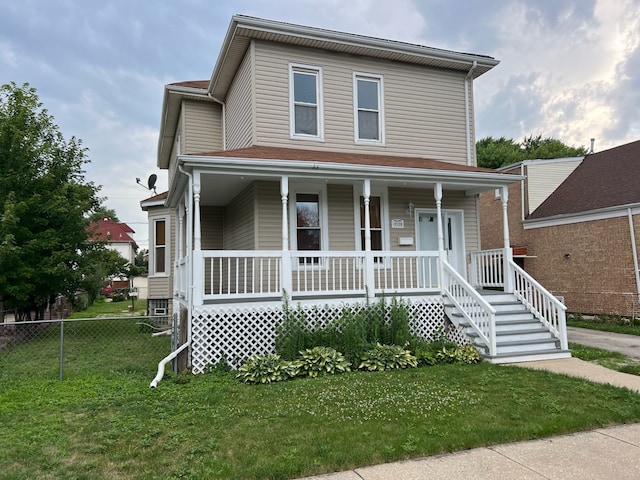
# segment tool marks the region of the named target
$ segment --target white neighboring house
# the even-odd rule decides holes
[[[105,241],[107,247],[117,252],[130,263],[134,265],[138,246],[130,234],[135,233],[133,229],[125,223],[119,223],[114,221],[109,217],[103,217],[100,221],[94,222],[89,226],[89,229],[93,240],[100,241]]]

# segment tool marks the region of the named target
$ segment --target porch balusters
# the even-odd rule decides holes
[[[365,242],[365,279],[367,292],[367,296],[373,296],[375,292],[374,260],[374,257],[371,246],[371,222],[369,206],[370,204],[370,179],[364,179],[363,191],[365,230],[364,234]]]
[[[292,273],[291,254],[289,250],[288,209],[288,197],[289,191],[288,176],[281,176],[281,183],[282,219],[282,250],[281,275],[283,295],[291,295],[293,286]]]
[[[512,250],[510,246],[510,240],[507,208],[508,198],[508,186],[503,186],[501,194],[503,225],[504,251],[504,256],[503,263],[504,273],[503,277],[504,281],[504,291],[508,293],[514,293],[514,273],[511,269],[512,257]]]

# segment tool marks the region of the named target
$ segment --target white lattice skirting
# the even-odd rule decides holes
[[[215,364],[224,359],[235,368],[254,355],[274,353],[276,329],[284,320],[283,304],[279,302],[268,304],[218,305],[194,308],[192,323],[192,354],[191,361],[193,373],[203,373],[207,366]],[[442,299],[438,296],[402,299],[408,310],[412,333],[426,339],[432,338],[441,328],[445,329],[448,338],[461,344],[468,342],[463,330],[458,329],[446,320]],[[324,303],[315,305],[308,303],[293,305],[289,308],[302,309],[309,323],[318,327],[323,327],[339,316],[342,309],[348,305],[354,312],[366,306],[361,299],[331,304]],[[391,305],[390,300],[386,305],[388,310]]]

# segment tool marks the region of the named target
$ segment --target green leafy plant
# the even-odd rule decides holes
[[[236,378],[245,383],[263,383],[261,384],[276,382],[288,379],[297,375],[298,371],[297,366],[293,363],[288,361],[282,360],[280,356],[276,354],[266,354],[252,357],[239,368]]]
[[[400,369],[417,367],[418,363],[416,357],[413,356],[409,350],[405,350],[402,346],[394,345],[382,345],[378,343],[374,348],[368,351],[363,355],[362,360],[358,368],[362,370],[373,371],[382,371],[396,369]]]
[[[299,359],[295,362],[295,366],[299,371],[301,375],[306,375],[310,377],[315,377],[321,374],[331,374],[342,373],[350,371],[351,363],[347,361],[341,353],[332,348],[328,347],[319,346],[301,351]]]

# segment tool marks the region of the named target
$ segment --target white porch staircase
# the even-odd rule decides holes
[[[466,329],[467,335],[486,360],[492,363],[509,363],[566,358],[571,356],[570,351],[561,348],[559,339],[518,300],[514,294],[505,293],[501,291],[481,290],[480,294],[495,310],[496,353],[490,356],[488,346],[483,342],[478,334],[458,309],[445,299],[445,312],[451,321],[456,325]]]

